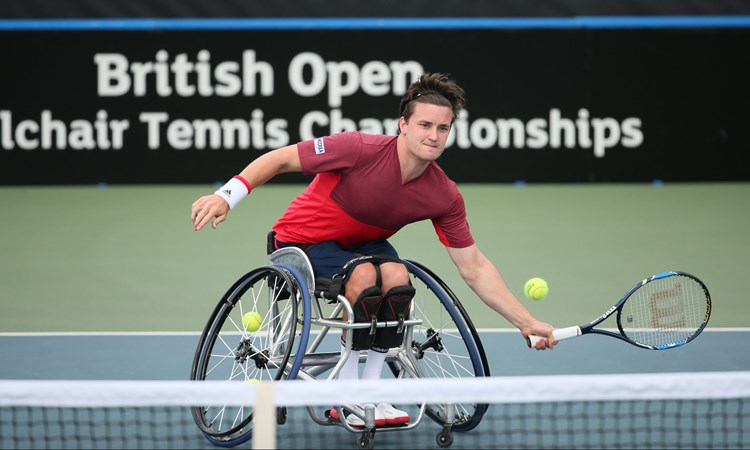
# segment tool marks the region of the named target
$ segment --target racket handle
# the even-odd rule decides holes
[[[582,333],[581,328],[577,326],[570,327],[553,330],[553,336],[557,342],[558,341],[575,337],[580,336]],[[529,343],[531,348],[534,348],[536,344],[542,337],[531,335],[533,336],[529,336]]]

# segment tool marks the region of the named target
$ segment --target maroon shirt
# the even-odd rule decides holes
[[[441,242],[448,247],[464,248],[474,243],[466,218],[464,201],[456,186],[435,162],[431,162],[424,174],[402,186],[396,136],[372,135],[351,131],[299,143],[298,148],[303,174],[317,174],[305,191],[295,198],[273,228],[279,241],[307,244],[333,240],[346,247],[381,238],[386,239],[408,224],[427,219],[431,220]]]

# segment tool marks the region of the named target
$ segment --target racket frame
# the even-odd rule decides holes
[[[617,338],[641,348],[653,350],[665,350],[681,346],[691,341],[705,329],[711,314],[711,297],[706,285],[698,278],[688,273],[679,271],[665,271],[644,279],[635,285],[614,305],[601,315],[589,323],[583,325],[557,329],[553,330],[553,335],[557,341],[571,338],[587,334],[600,334]],[[636,291],[652,281],[672,276],[682,276],[690,278],[699,284],[705,293],[707,304],[706,314],[699,328],[690,335],[687,339],[663,345],[649,345],[635,341],[627,337],[621,323],[621,317],[624,304]],[[616,312],[617,314],[616,320],[619,333],[595,327]],[[530,347],[534,347],[541,337],[531,335],[528,342]]]

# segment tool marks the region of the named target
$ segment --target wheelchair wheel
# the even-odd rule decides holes
[[[405,333],[404,351],[406,355],[390,360],[388,365],[395,378],[457,378],[489,376],[489,366],[478,334],[460,301],[442,280],[424,266],[414,261],[404,260],[410,274],[411,282],[416,291],[412,304],[412,316],[424,322],[420,325],[413,326],[411,334]],[[425,414],[441,426],[450,423],[453,431],[462,432],[469,431],[477,426],[488,408],[488,404],[456,404],[451,408],[453,417],[446,417],[444,404],[427,404]]]
[[[190,380],[205,380],[235,382],[253,382],[295,379],[302,359],[296,357],[305,353],[309,331],[309,298],[306,288],[301,288],[297,272],[293,269],[281,266],[266,266],[251,271],[239,279],[227,292],[214,309],[202,334],[194,357]],[[252,437],[253,408],[249,406],[234,406],[217,404],[192,407],[191,412],[196,423],[209,441],[216,446],[229,447],[239,445]],[[243,315],[249,312],[257,312],[263,320],[257,330],[248,331],[243,324]]]

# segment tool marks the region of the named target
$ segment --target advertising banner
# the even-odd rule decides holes
[[[7,31],[0,33],[3,61],[0,73],[0,184],[179,183],[224,182],[264,151],[352,128],[371,133],[396,134],[399,100],[409,83],[425,71],[449,73],[467,91],[466,110],[454,123],[449,146],[439,163],[456,182],[585,182],[750,180],[750,51],[750,28],[731,28],[714,30],[668,29],[584,29],[261,30]],[[299,176],[284,176],[279,181],[298,181]]]

